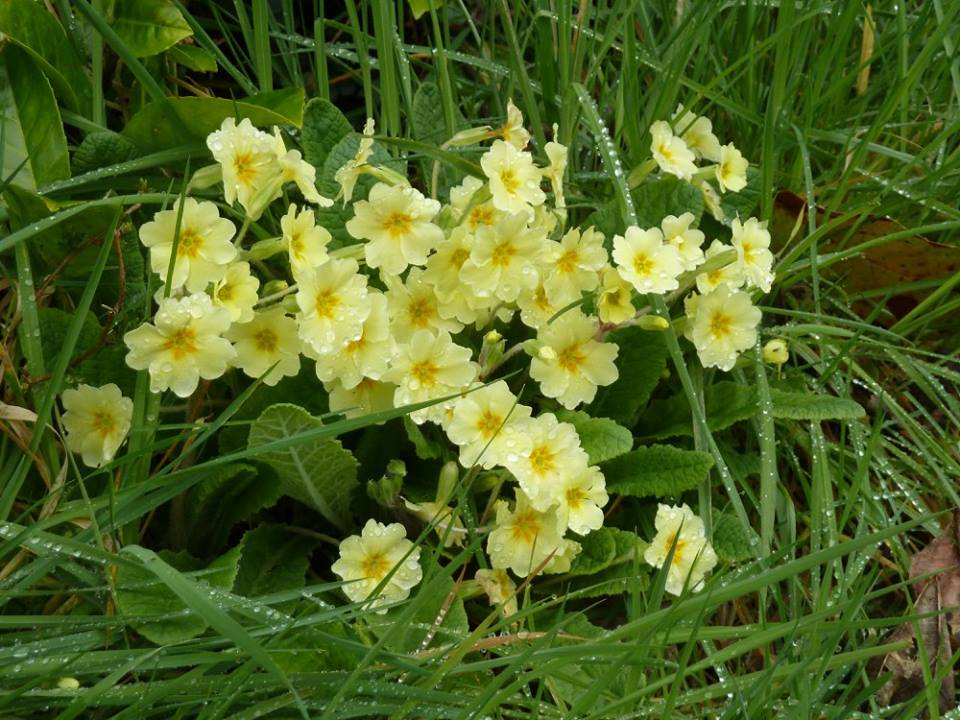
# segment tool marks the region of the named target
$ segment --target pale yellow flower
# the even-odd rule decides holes
[[[236,353],[229,341],[220,336],[228,330],[231,324],[228,310],[215,306],[208,295],[199,293],[180,299],[168,298],[162,301],[152,324],[146,323],[124,335],[124,341],[129,350],[125,360],[134,370],[149,370],[151,392],[160,392],[170,389],[181,398],[189,397],[196,389],[200,378],[213,379],[221,376]]]
[[[338,380],[324,385],[329,395],[328,401],[330,411],[336,413],[342,413],[348,418],[358,417],[369,414],[394,409],[393,398],[397,387],[393,383],[382,382],[368,378],[364,378],[354,388],[346,389]]]
[[[619,349],[615,344],[599,342],[595,339],[598,328],[597,320],[587,316],[578,308],[573,308],[540,329],[537,339],[548,352],[542,350],[531,360],[530,377],[539,382],[541,390],[545,396],[557,399],[566,409],[573,409],[580,404],[592,401],[596,395],[598,386],[605,386],[614,382],[619,375],[615,362]]]
[[[562,524],[573,532],[583,536],[603,525],[604,515],[602,509],[608,501],[603,474],[596,465],[585,468],[581,468],[579,472],[563,476],[557,495],[558,499],[558,515]]]
[[[568,148],[554,140],[547,142],[544,149],[550,162],[547,168],[543,170],[543,176],[550,181],[555,200],[554,204],[558,209],[566,208],[563,186],[563,177],[566,170],[568,158]],[[554,139],[557,134],[557,125],[554,125]]]
[[[582,293],[596,289],[599,282],[599,272],[607,265],[607,253],[603,244],[605,235],[591,227],[581,231],[578,227],[566,232],[558,243],[551,243],[547,252],[544,284],[551,299],[554,303],[565,305],[581,297]]]
[[[276,306],[267,310],[256,313],[250,321],[243,324],[235,324],[225,333],[225,337],[232,342],[237,356],[231,363],[253,379],[262,377],[265,385],[274,386],[284,377],[298,375],[300,367],[298,327],[296,321],[285,313],[282,307]]]
[[[236,262],[227,266],[225,275],[214,287],[213,298],[214,304],[225,309],[229,312],[231,321],[238,324],[246,323],[253,319],[254,313],[253,307],[258,300],[259,279],[251,274],[249,263],[245,262]]]
[[[373,148],[373,136],[375,132],[375,122],[373,118],[368,118],[364,127],[355,156],[336,171],[334,179],[342,187],[338,197],[342,197],[344,205],[351,200],[356,183],[367,164]]]
[[[715,173],[721,192],[730,191],[737,192],[743,189],[747,183],[747,174],[748,162],[734,145],[730,143],[721,147],[720,158]]]
[[[322,196],[316,188],[316,169],[309,163],[303,160],[301,153],[297,150],[287,150],[278,127],[274,127],[274,149],[280,169],[280,175],[281,185],[291,182],[295,183],[306,200],[321,207],[329,207],[333,205],[333,200]]]
[[[542,511],[559,502],[559,494],[566,476],[579,473],[588,466],[588,457],[580,445],[580,440],[573,425],[559,422],[554,414],[545,413],[536,418],[520,420],[517,424],[516,432],[527,437],[529,452],[518,456],[508,453],[503,464],[517,479],[522,489],[534,507]]]
[[[367,264],[387,274],[398,275],[410,265],[425,265],[429,253],[443,240],[443,231],[431,221],[440,210],[440,204],[435,200],[426,198],[417,190],[408,186],[391,186],[384,183],[379,183],[370,190],[368,200],[355,202],[353,206],[355,214],[346,224],[347,231],[355,238],[367,240],[364,249]]]
[[[743,268],[739,262],[733,261],[718,269],[708,272],[703,272],[697,275],[696,280],[697,289],[701,293],[708,293],[722,285],[726,286],[732,290],[741,287],[744,283]],[[713,257],[734,248],[714,239],[705,253],[705,259],[709,260]]]
[[[676,176],[685,180],[691,180],[696,171],[695,156],[682,138],[674,135],[670,124],[664,121],[656,121],[651,125],[650,132],[652,137],[651,150],[654,159],[662,171]]]
[[[479,569],[475,575],[475,579],[488,598],[490,605],[495,606],[500,606],[504,617],[508,617],[518,612],[518,605],[516,596],[517,586],[507,572],[502,569]]]
[[[72,452],[79,454],[84,464],[91,467],[99,467],[111,461],[130,430],[133,412],[133,401],[123,396],[117,385],[110,383],[100,387],[81,384],[76,388],[64,390],[61,399],[65,411],[62,418],[67,448]]]
[[[531,288],[524,288],[516,300],[517,305],[520,310],[521,321],[526,325],[534,329],[539,329],[547,324],[550,320],[566,303],[561,304],[554,302],[549,294],[542,278],[536,286]]]
[[[171,278],[171,289],[185,287],[190,292],[201,292],[211,283],[219,281],[225,274],[227,265],[237,256],[237,250],[231,241],[235,233],[235,227],[231,221],[220,217],[216,204],[206,201],[200,202],[187,196],[184,200],[180,221],[176,260]],[[178,197],[172,209],[157,212],[152,220],[142,225],[139,231],[140,240],[150,251],[151,268],[165,283],[172,254],[180,202]]]
[[[738,217],[732,221],[731,229],[732,233],[732,245],[737,250],[740,269],[748,287],[758,288],[765,293],[770,291],[774,278],[772,267],[774,258],[769,248],[771,237],[764,223],[760,222],[757,218],[749,218],[745,223],[741,223]]]
[[[712,546],[706,537],[703,521],[685,504],[678,506],[659,504],[655,520],[657,533],[644,553],[644,559],[652,566],[662,569],[672,548],[673,554],[667,574],[665,589],[671,594],[680,595],[686,586],[696,592],[703,587],[704,577],[717,565],[717,558]]]
[[[555,574],[566,573],[570,571],[573,562],[582,550],[582,546],[577,542],[571,539],[563,538],[557,550],[545,565],[542,572],[545,574]]]
[[[597,313],[603,323],[620,324],[635,316],[636,310],[632,303],[633,286],[621,277],[620,273],[615,268],[607,266],[603,271],[602,276],[601,287],[597,302]]]
[[[722,205],[722,201],[720,196],[706,180],[699,184],[705,207],[709,210],[713,218],[719,222],[724,223],[726,220],[726,215]]]
[[[508,456],[521,456],[528,451],[526,437],[516,432],[521,420],[530,417],[532,409],[519,403],[505,382],[501,380],[466,394],[455,402],[451,419],[444,427],[450,441],[460,447],[460,464],[468,468],[476,464],[487,469],[502,464]]]
[[[463,264],[460,273],[460,280],[469,285],[473,292],[482,299],[494,297],[505,302],[515,302],[523,288],[534,288],[539,280],[538,265],[541,261],[545,246],[545,232],[538,228],[532,228],[527,225],[528,216],[522,213],[503,216],[496,225],[478,228],[469,260]]]
[[[465,226],[458,226],[438,246],[436,250],[428,259],[422,279],[433,287],[438,303],[438,311],[441,317],[448,319],[454,318],[465,325],[478,321],[480,311],[491,306],[498,301],[492,294],[485,298],[480,298],[464,283],[460,279],[460,271],[469,258],[475,242],[474,237]]]
[[[521,151],[512,145],[502,140],[497,140],[481,158],[480,163],[483,170],[488,179],[493,205],[502,212],[531,214],[534,206],[543,205],[547,195],[540,189],[541,170],[534,165],[531,153]]]
[[[360,338],[364,322],[370,313],[366,276],[360,274],[357,262],[349,258],[340,260],[333,258],[319,268],[303,271],[298,281],[297,303],[301,311],[298,316],[300,338],[317,354],[324,355],[341,349],[346,343]]]
[[[518,576],[527,577],[554,553],[560,552],[563,541],[563,528],[553,507],[544,512],[536,509],[522,491],[517,490],[514,510],[510,510],[507,500],[497,500],[495,528],[488,536],[486,548],[493,569],[509,569]]]
[[[719,140],[713,132],[712,123],[707,117],[698,116],[679,105],[673,117],[673,125],[689,148],[693,151],[696,156],[705,158],[713,162],[719,162],[721,148]]]
[[[412,335],[408,342],[398,347],[397,354],[384,378],[398,386],[394,398],[394,405],[399,406],[423,402],[454,394],[475,381],[479,368],[471,359],[471,350],[455,344],[446,332],[433,333],[427,330],[420,330]],[[442,402],[410,413],[410,418],[418,424],[430,420],[439,423],[443,422],[446,409],[452,406],[453,400]]]
[[[221,165],[224,189],[224,198],[229,205],[238,200],[252,220],[258,219],[266,205],[280,194],[283,172],[276,154],[276,139],[269,134],[256,129],[246,117],[238,125],[233,117],[227,117],[219,129],[208,136],[207,145],[216,161]]]
[[[614,239],[612,256],[622,277],[633,285],[638,292],[645,293],[663,294],[679,288],[678,277],[684,270],[679,250],[675,246],[664,243],[662,231],[658,228],[643,230],[635,226],[627,227],[624,236],[616,235]]]
[[[420,548],[415,547],[406,537],[406,531],[400,523],[385,525],[370,518],[364,526],[360,535],[352,535],[340,542],[340,556],[330,569],[346,583],[340,588],[352,602],[360,602],[368,599],[382,583],[387,580],[370,604],[372,608],[378,608],[377,612],[386,612],[384,606],[404,600],[409,597],[410,591],[422,580],[422,570],[419,562]]]
[[[701,363],[706,367],[716,367],[727,372],[732,369],[740,352],[750,349],[756,343],[757,329],[761,319],[761,311],[753,305],[747,293],[729,289],[725,284],[705,295],[688,298],[685,307],[689,323],[687,333],[697,350]]]
[[[789,358],[789,351],[788,346],[785,340],[779,338],[775,338],[767,342],[762,349],[762,358],[764,362],[779,366],[785,364]]]
[[[291,204],[287,212],[280,220],[283,241],[287,248],[292,275],[296,280],[301,272],[319,267],[328,260],[327,246],[333,237],[324,227],[316,224],[314,211],[308,208],[298,213],[296,205]]]
[[[387,288],[388,311],[390,318],[390,325],[395,341],[404,342],[419,330],[444,331],[454,334],[463,328],[463,324],[451,318],[443,318],[440,312],[440,303],[433,286],[425,281],[425,272],[420,268],[411,268],[405,281],[394,275],[384,275],[383,280]]]
[[[518,150],[524,150],[529,142],[530,138],[530,133],[524,128],[524,119],[522,113],[515,105],[511,98],[507,100],[507,120],[503,127],[500,128],[500,134],[503,139]]]
[[[347,342],[343,347],[329,353],[315,356],[317,376],[326,384],[336,380],[346,389],[353,389],[366,378],[379,380],[387,370],[393,355],[395,344],[390,332],[387,308],[387,300],[382,293],[371,289],[366,297],[369,313],[363,322],[360,336]]]
[[[692,271],[704,261],[704,254],[702,247],[705,237],[704,233],[698,229],[689,227],[694,219],[694,215],[688,211],[678,216],[668,215],[661,222],[661,227],[666,243],[672,245],[678,249],[682,266],[684,271]]]

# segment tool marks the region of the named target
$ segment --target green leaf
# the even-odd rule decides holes
[[[562,421],[570,423],[575,427],[580,438],[581,446],[587,454],[591,464],[601,463],[628,452],[633,447],[633,436],[629,430],[608,418],[595,418],[582,411],[562,411],[557,413],[557,418]]]
[[[726,562],[736,562],[754,558],[754,553],[751,547],[751,533],[747,531],[735,516],[731,514],[721,514],[715,521],[711,542],[719,558]]]
[[[412,421],[408,416],[403,416],[402,422],[408,438],[413,443],[415,452],[420,459],[427,460],[441,458],[443,454],[440,445],[436,442],[429,439],[425,434],[422,428]]]
[[[317,541],[282,525],[263,525],[245,534],[242,543],[242,552],[233,592],[249,597],[257,597],[280,591],[301,588],[304,584],[310,555]]]
[[[350,524],[350,497],[357,484],[357,461],[336,439],[325,439],[308,443],[294,444],[284,449],[262,453],[256,457],[275,471],[286,494],[313,508],[341,530],[346,530]],[[322,426],[322,422],[297,405],[289,404],[277,404],[267,408],[250,429],[248,449],[273,441],[294,438],[299,434]]]
[[[704,205],[701,191],[689,183],[673,176],[665,175],[644,183],[634,190],[632,194],[637,213],[637,225],[642,228],[660,227],[662,219],[668,215],[678,216],[686,212],[691,212],[695,218],[694,225],[703,211]]]
[[[592,575],[610,566],[615,560],[617,555],[616,530],[608,527],[602,527],[577,540],[581,546],[581,551],[572,564],[568,575]]]
[[[756,392],[753,387],[742,385],[732,381],[722,381],[705,388],[705,405],[708,427],[715,431],[724,429],[756,414],[758,408]],[[639,437],[658,439],[676,436],[693,436],[692,416],[686,395],[681,393],[668,398],[655,400],[650,403],[637,424],[635,431]]]
[[[738,192],[727,192],[721,195],[721,205],[728,220],[738,217],[746,219],[756,206],[760,196],[761,173],[758,168],[752,166],[747,168],[747,185]]]
[[[86,111],[91,91],[90,82],[83,70],[83,62],[72,46],[63,28],[51,14],[45,10],[43,4],[32,0],[4,0],[0,5],[0,33],[27,52],[39,66],[64,104],[74,111]]]
[[[446,126],[443,111],[442,97],[438,86],[432,82],[423,82],[414,95],[411,119],[414,138],[418,141],[440,145],[446,140]]]
[[[770,393],[773,404],[773,416],[777,418],[820,421],[827,420],[848,420],[857,419],[865,416],[865,409],[853,400],[826,395],[819,395],[797,392],[790,392],[771,388]]]
[[[117,569],[117,599],[121,612],[130,619],[133,625],[142,636],[159,646],[188,640],[204,632],[208,625],[206,620],[196,613],[186,613],[187,607],[180,597],[147,568],[122,563]],[[197,577],[199,581],[228,591],[235,579],[241,553],[239,545],[205,567],[207,571]],[[166,563],[182,573],[204,570],[203,562],[185,552],[161,551],[158,555]],[[148,616],[161,616],[150,620],[138,619]]]
[[[89,133],[73,153],[73,170],[75,174],[81,174],[102,168],[111,165],[128,161],[140,156],[140,148],[126,137],[111,131]]]
[[[698,486],[706,477],[713,464],[711,455],[697,451],[684,450],[667,445],[654,445],[639,448],[602,465],[609,493],[639,497],[675,497]]]
[[[307,103],[304,112],[301,141],[304,159],[315,167],[321,169],[331,151],[343,138],[351,133],[353,129],[349,122],[339,109],[328,100],[321,98],[314,98]]]
[[[619,372],[619,378],[609,386],[599,388],[596,399],[586,408],[590,415],[608,417],[628,427],[634,427],[642,410],[648,403],[652,392],[661,381],[668,357],[668,350],[662,332],[643,330],[637,327],[627,327],[612,333],[606,338],[620,348],[615,362]]]
[[[304,92],[302,88],[293,88],[285,90],[263,93],[235,101],[221,98],[201,97],[176,97],[146,105],[129,121],[122,134],[145,150],[154,152],[205,140],[206,136],[218,128],[226,117],[247,118],[256,126],[287,125],[301,126],[303,118]]]
[[[1,182],[5,182],[12,178],[12,184],[34,190],[51,182],[68,178],[70,174],[67,145],[59,110],[50,84],[38,65],[25,50],[14,44],[0,45],[0,106],[3,110],[2,121],[3,144]]]
[[[571,590],[576,592],[579,598],[588,598],[622,594],[635,584],[641,590],[649,584],[650,569],[644,561],[643,554],[648,544],[631,531],[611,527],[604,529],[615,544],[614,558],[608,565],[591,575],[577,578],[571,583]]]
[[[445,0],[408,0],[408,3],[415,20],[420,18],[429,11],[431,5],[438,10],[443,5]]]
[[[110,0],[107,9],[108,22],[116,33],[137,57],[146,57],[160,53],[183,39],[192,35],[192,31],[172,0]]]
[[[282,495],[281,486],[272,473],[260,471],[256,466],[246,463],[235,463],[218,468],[209,478],[191,488],[186,506],[187,523],[190,528],[190,547],[196,550],[218,550],[226,543],[231,529],[239,523],[250,518],[260,510],[273,506]]]
[[[216,72],[218,68],[216,58],[208,51],[200,47],[193,45],[181,45],[172,46],[167,52],[167,56],[171,58],[179,64],[191,70],[198,72]]]

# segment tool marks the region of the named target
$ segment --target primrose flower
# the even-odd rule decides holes
[[[452,318],[443,318],[440,313],[440,304],[434,289],[424,278],[424,270],[420,268],[411,268],[405,281],[394,275],[384,275],[383,280],[388,289],[386,294],[392,332],[395,339],[399,342],[404,342],[418,330],[444,331],[455,333],[462,329],[463,325]]]
[[[605,489],[605,479],[598,466],[590,466],[564,476],[558,489],[557,496],[559,502],[558,515],[561,523],[575,533],[585,535],[603,526],[604,517],[602,509],[609,499]]]
[[[397,387],[391,383],[383,382],[364,377],[354,388],[347,389],[338,381],[323,384],[329,395],[329,408],[331,412],[342,413],[348,418],[358,417],[364,415],[393,409],[393,398]]]
[[[535,287],[539,279],[537,267],[542,258],[546,237],[542,229],[527,226],[528,216],[522,213],[505,215],[493,227],[481,227],[477,231],[469,260],[463,264],[460,273],[460,280],[470,286],[474,293],[481,298],[495,297],[505,302],[515,302],[523,289]]]
[[[263,378],[264,385],[275,386],[283,377],[298,375],[300,367],[298,327],[295,320],[286,314],[282,307],[276,306],[267,310],[255,313],[249,322],[232,325],[223,337],[232,342],[237,355],[230,363],[252,378]]]
[[[615,344],[598,342],[595,338],[598,328],[596,320],[575,307],[540,329],[537,340],[543,348],[532,360],[530,366],[530,376],[539,382],[541,390],[545,396],[557,399],[566,409],[573,409],[580,404],[592,401],[596,395],[597,387],[611,384],[620,376],[614,362],[618,353],[618,348]]]
[[[515,105],[511,98],[507,100],[507,119],[504,126],[500,128],[499,133],[502,139],[514,147],[518,150],[524,150],[529,142],[530,138],[530,133],[524,128],[524,119],[522,113]]]
[[[502,464],[517,478],[521,488],[535,508],[542,511],[557,503],[565,476],[578,473],[588,466],[588,457],[580,445],[580,440],[573,425],[559,422],[554,414],[546,413],[534,418],[518,421],[516,432],[527,437],[529,452],[523,455],[515,456],[509,453]]]
[[[615,268],[607,266],[603,271],[601,278],[601,287],[597,301],[597,313],[602,322],[612,324],[619,324],[627,321],[636,314],[636,309],[632,303],[633,286],[625,280]]]
[[[531,416],[531,408],[520,404],[505,382],[501,380],[466,394],[454,403],[452,417],[445,427],[446,434],[452,442],[460,447],[460,464],[468,468],[476,464],[488,469],[503,464],[504,459],[510,455],[520,455],[528,451],[524,437],[516,432],[519,422]]]
[[[229,342],[221,336],[231,325],[229,312],[223,308],[215,306],[208,294],[196,293],[180,299],[168,298],[161,301],[153,323],[146,323],[124,334],[124,341],[129,350],[125,360],[132,369],[149,371],[151,392],[160,392],[170,389],[181,398],[189,397],[197,388],[200,378],[213,379],[221,376],[237,353]]]
[[[719,162],[715,171],[716,176],[721,192],[730,191],[737,192],[743,189],[747,183],[747,177],[746,173],[748,165],[747,161],[736,147],[731,143],[721,147]]]
[[[674,135],[670,124],[665,121],[656,121],[651,125],[650,132],[652,136],[651,151],[654,159],[661,170],[685,180],[691,180],[697,169],[695,163],[695,155],[682,138]]]
[[[599,273],[607,264],[607,253],[603,245],[605,235],[591,227],[582,231],[576,227],[566,232],[558,243],[552,243],[547,253],[544,285],[554,303],[567,304],[579,298],[584,291],[593,291],[599,283]]]
[[[664,243],[662,231],[658,227],[644,230],[632,225],[626,231],[624,236],[616,235],[613,240],[613,248],[612,256],[623,279],[631,283],[638,292],[660,294],[679,288],[678,277],[684,270],[680,252],[674,245]]]
[[[495,297],[478,298],[465,283],[460,281],[460,271],[469,258],[474,244],[474,237],[464,226],[458,226],[438,246],[435,252],[429,257],[421,280],[432,286],[438,302],[437,308],[441,317],[447,319],[454,318],[464,324],[476,322],[479,316],[478,311],[490,306],[497,301]]]
[[[499,213],[490,200],[473,202],[479,190],[486,184],[478,178],[471,176],[467,176],[460,185],[452,187],[450,191],[450,206],[454,211],[455,218],[472,233],[480,226],[494,224]],[[463,228],[457,227],[455,231]]]
[[[711,121],[706,117],[698,116],[679,105],[673,117],[673,125],[679,132],[683,140],[696,156],[705,158],[713,162],[719,162],[721,148],[719,140],[713,132]]]
[[[220,217],[216,204],[207,201],[199,202],[193,198],[185,197],[183,205],[183,212],[179,213],[180,199],[176,200],[172,209],[157,212],[152,220],[142,225],[139,231],[140,240],[150,251],[151,269],[165,281],[172,254],[178,213],[181,215],[176,258],[171,279],[171,289],[185,287],[190,292],[202,292],[210,282],[217,282],[224,276],[226,265],[236,257],[237,251],[231,241],[235,233],[235,227],[231,221]]]
[[[301,311],[298,316],[300,338],[319,355],[327,354],[340,349],[346,343],[360,338],[363,324],[370,313],[370,305],[368,301],[367,278],[358,272],[359,268],[356,260],[349,259],[332,259],[317,269],[303,271],[298,281],[297,303]]]
[[[563,542],[563,528],[553,508],[543,511],[536,509],[522,491],[517,491],[514,510],[510,510],[507,501],[501,499],[496,502],[496,527],[488,536],[486,548],[493,569],[511,569],[517,576],[527,577],[554,553],[559,551]]]
[[[554,194],[556,208],[561,209],[566,207],[563,189],[563,177],[567,166],[568,156],[568,148],[554,140],[547,142],[544,149],[550,162],[547,168],[543,169],[543,176],[549,180]],[[557,125],[554,124],[554,139],[557,134]]]
[[[769,249],[771,238],[764,224],[756,218],[749,218],[744,224],[737,218],[732,221],[731,229],[732,233],[732,245],[737,250],[739,267],[748,286],[758,288],[765,293],[770,291],[774,277],[772,270],[773,256]]]
[[[518,605],[516,597],[517,586],[507,572],[502,569],[479,569],[475,575],[475,580],[487,596],[491,606],[500,606],[504,617],[508,617],[518,612]]]
[[[228,265],[224,276],[215,286],[213,294],[214,304],[227,310],[233,323],[246,323],[253,319],[254,313],[254,306],[258,300],[259,279],[251,274],[249,262],[237,262]]]
[[[347,231],[355,238],[367,240],[364,250],[367,263],[371,268],[379,268],[385,274],[398,275],[410,265],[424,265],[429,254],[443,238],[443,231],[431,221],[440,210],[440,204],[435,200],[425,198],[419,191],[409,186],[391,186],[384,183],[379,183],[372,188],[367,201],[359,201],[353,204],[355,215],[346,224]]]
[[[531,154],[520,150],[503,140],[497,140],[481,158],[480,163],[483,170],[488,179],[493,204],[497,210],[508,213],[532,214],[532,207],[542,205],[547,197],[540,187],[541,170],[535,166]]]
[[[65,411],[61,419],[66,433],[65,441],[69,450],[80,455],[84,464],[90,467],[99,467],[110,462],[125,439],[131,426],[133,410],[133,401],[123,396],[117,385],[110,383],[100,387],[81,384],[75,389],[64,390],[61,400]]]
[[[303,196],[307,201],[322,207],[329,207],[333,205],[333,200],[320,194],[316,187],[316,170],[313,165],[303,160],[300,151],[287,149],[278,128],[274,126],[274,149],[280,169],[280,184],[291,182],[295,183]]]
[[[345,389],[353,389],[366,378],[377,380],[386,372],[394,352],[394,342],[390,332],[387,307],[387,300],[383,294],[370,289],[366,297],[369,313],[363,323],[359,337],[350,340],[337,351],[316,357],[316,371],[318,378],[327,383],[338,380]]]
[[[684,271],[692,271],[704,261],[704,253],[701,247],[705,239],[704,233],[696,228],[689,228],[694,219],[693,213],[686,212],[678,216],[668,215],[660,222],[665,242],[677,248],[680,254],[681,263]]]
[[[287,212],[281,219],[282,240],[288,251],[292,275],[296,279],[302,271],[314,269],[324,264],[328,259],[327,247],[333,236],[324,228],[316,224],[314,211],[308,208],[298,213],[296,205],[291,204]]]
[[[764,362],[780,366],[786,363],[789,359],[789,349],[786,341],[778,337],[767,342],[762,349],[762,358]]]
[[[704,296],[693,295],[685,301],[685,308],[689,323],[687,334],[695,346],[703,367],[716,367],[724,371],[732,370],[739,353],[752,347],[756,343],[757,329],[761,319],[761,311],[753,305],[747,293],[730,289],[724,284]]]
[[[471,350],[455,344],[446,332],[440,331],[435,334],[427,330],[420,330],[413,334],[408,342],[399,346],[397,354],[384,378],[398,385],[394,398],[395,406],[424,402],[459,392],[475,380],[479,369],[471,359]],[[409,415],[413,421],[419,424],[429,420],[442,424],[446,408],[452,406],[452,401],[446,401],[413,412]]]
[[[574,540],[563,538],[557,550],[543,568],[543,574],[553,574],[566,573],[570,571],[573,562],[582,550],[582,546]]]
[[[355,185],[368,161],[373,149],[373,136],[375,132],[375,122],[373,118],[368,118],[364,127],[355,156],[336,171],[334,179],[342,187],[338,197],[343,197],[343,205],[352,200]]]
[[[550,320],[563,306],[553,301],[549,294],[542,278],[534,288],[525,288],[518,297],[516,303],[520,310],[521,321],[526,325],[534,329],[538,329],[546,325]]]
[[[346,583],[340,588],[352,602],[360,602],[368,599],[385,579],[390,576],[372,602],[370,607],[381,608],[377,612],[386,612],[382,606],[405,600],[411,591],[422,579],[422,570],[419,562],[420,548],[415,547],[406,537],[406,531],[400,523],[385,525],[370,518],[364,526],[359,536],[351,535],[340,543],[340,556],[330,569]]]
[[[671,550],[673,554],[667,574],[665,589],[671,594],[680,595],[686,586],[697,592],[703,587],[704,577],[717,565],[717,556],[705,533],[703,521],[685,504],[678,507],[659,503],[655,521],[657,533],[643,554],[646,562],[657,568],[662,568]]]
[[[722,205],[721,197],[708,181],[702,181],[699,186],[703,199],[705,207],[709,210],[714,219],[723,224],[726,220],[726,215]]]
[[[734,261],[718,269],[708,272],[703,272],[697,275],[696,282],[698,291],[702,293],[708,293],[722,285],[726,286],[732,290],[741,287],[744,283],[743,266],[738,262]],[[734,248],[714,239],[705,254],[705,259],[709,260],[713,257]]]
[[[224,198],[229,205],[238,200],[252,220],[257,219],[267,204],[279,195],[283,172],[276,154],[276,138],[255,128],[249,119],[245,117],[238,125],[232,116],[223,121],[220,129],[210,134],[207,139],[207,145],[216,161],[221,165],[224,189]]]

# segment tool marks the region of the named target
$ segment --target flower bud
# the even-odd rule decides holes
[[[273,279],[264,284],[262,291],[262,296],[268,296],[276,294],[285,290],[289,287],[289,283],[283,279]]]
[[[445,463],[440,472],[438,480],[438,488],[436,498],[437,504],[446,504],[453,495],[455,488],[460,476],[458,464],[454,461],[450,461]]]
[[[261,260],[271,257],[286,250],[286,246],[282,238],[278,237],[274,237],[255,242],[245,253],[244,257],[248,259]]]
[[[764,362],[780,366],[786,363],[789,358],[788,345],[783,339],[776,338],[767,342],[762,349],[762,358]]]
[[[645,330],[655,330],[660,331],[665,330],[670,327],[669,320],[659,315],[643,315],[636,320],[637,326]]]
[[[472,128],[458,132],[445,143],[445,146],[451,147],[471,145],[481,142],[488,139],[494,135],[490,126],[483,126],[476,128]]]
[[[80,684],[78,680],[74,677],[63,677],[58,679],[57,684],[57,688],[64,689],[75,690],[80,688]]]
[[[484,337],[484,344],[495,344],[499,342],[502,338],[502,334],[495,330],[490,330]]]

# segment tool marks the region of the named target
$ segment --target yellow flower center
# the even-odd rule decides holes
[[[733,321],[730,316],[720,311],[716,311],[711,317],[709,323],[709,328],[712,335],[718,339],[725,337],[731,333]]]
[[[500,176],[503,187],[508,194],[515,194],[520,187],[520,183],[514,170],[508,167],[501,172]]]
[[[391,565],[385,556],[377,551],[364,556],[360,564],[362,571],[366,577],[380,581],[389,572]]]
[[[748,264],[752,264],[754,260],[752,244],[747,241],[743,241],[741,245],[743,255],[743,259],[744,263]]]
[[[561,350],[557,355],[557,361],[561,368],[570,373],[576,372],[585,361],[586,357],[579,344],[573,344]]]
[[[491,262],[495,267],[502,268],[508,267],[513,258],[517,253],[516,247],[508,240],[497,245],[493,250],[491,257]]]
[[[476,230],[478,226],[483,225],[488,226],[493,224],[493,210],[488,206],[479,206],[472,210],[468,219],[468,224],[472,230]]]
[[[289,244],[291,254],[296,258],[300,259],[303,249],[302,236],[300,232],[295,232],[291,234]]]
[[[233,170],[238,182],[242,185],[249,185],[253,180],[256,174],[255,170],[253,154],[249,150],[235,154],[233,160]]]
[[[175,360],[180,360],[187,356],[197,351],[196,340],[196,333],[191,327],[187,326],[178,330],[169,337],[162,347],[170,352]]]
[[[633,267],[635,272],[639,275],[644,276],[652,273],[654,266],[653,260],[643,253],[637,253],[633,259]]]
[[[553,308],[546,293],[544,286],[542,284],[537,287],[534,298],[534,302],[538,309],[545,313],[550,312]]]
[[[96,434],[105,439],[114,432],[116,425],[116,420],[111,412],[103,410],[95,412],[91,421],[91,427]]]
[[[676,534],[675,533],[669,540],[665,547],[666,551],[669,552],[670,548],[674,548],[674,552],[671,564],[678,565],[683,562],[683,556],[684,548],[688,543]]]
[[[436,378],[438,371],[438,367],[431,360],[425,360],[413,365],[410,370],[411,376],[422,386],[430,387],[436,383]]]
[[[586,500],[586,495],[581,487],[577,486],[566,489],[565,496],[566,502],[569,508],[574,510],[578,509],[584,500]]]
[[[258,350],[263,353],[274,353],[278,345],[278,336],[276,332],[268,328],[263,328],[254,335],[254,341]]]
[[[669,141],[664,141],[658,144],[658,152],[666,162],[673,162],[675,159],[673,149]]]
[[[419,298],[411,301],[407,309],[408,319],[411,325],[422,329],[428,327],[430,319],[435,315],[435,310],[428,298]]]
[[[451,253],[449,261],[450,266],[458,270],[459,270],[469,257],[470,253],[467,249],[460,248]]]
[[[575,249],[569,249],[556,261],[556,268],[562,273],[572,273],[578,268],[579,252]]]
[[[365,335],[361,335],[361,337],[355,340],[347,342],[343,350],[348,354],[351,355],[366,347],[366,340]]]
[[[526,510],[513,516],[511,523],[511,535],[513,540],[527,544],[532,544],[540,532],[541,527],[538,513],[532,510]]]
[[[340,304],[340,299],[334,291],[326,288],[318,293],[315,300],[315,311],[318,316],[325,319],[333,319],[336,310]]]
[[[485,409],[476,423],[476,428],[484,438],[488,439],[494,436],[500,428],[503,422],[503,418],[493,413],[489,409]]]
[[[226,283],[217,290],[217,299],[223,303],[227,303],[231,301],[234,293],[234,288],[230,283]]]
[[[190,227],[181,228],[180,237],[177,247],[177,257],[195,258],[198,254],[203,244],[203,240],[202,236]]]
[[[410,232],[413,218],[409,214],[401,212],[396,212],[387,216],[383,222],[383,228],[392,238],[396,239]]]
[[[556,465],[554,453],[545,445],[538,445],[530,452],[529,461],[531,467],[535,473],[542,476],[550,473],[554,470]]]

